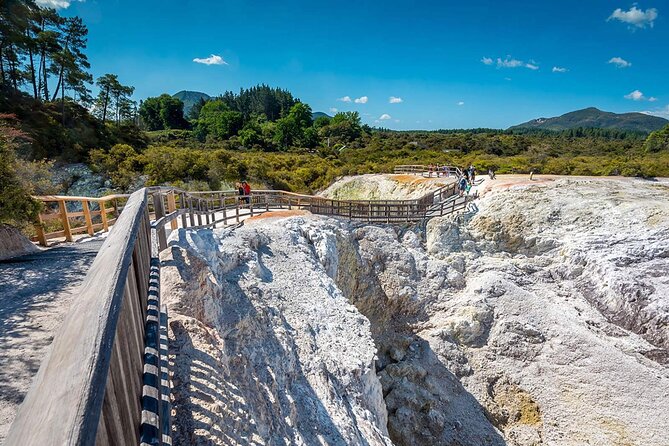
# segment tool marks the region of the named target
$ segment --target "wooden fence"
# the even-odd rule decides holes
[[[393,168],[393,173],[398,174],[411,174],[420,175],[428,177],[432,177],[434,173],[434,177],[458,177],[462,176],[462,170],[457,167],[447,165],[443,166],[412,165],[398,165]]]
[[[148,189],[153,198],[147,204],[150,215],[162,229],[157,232],[161,248],[166,244],[165,232],[162,228],[169,222],[169,229],[180,227],[208,227],[240,223],[243,218],[274,210],[306,210],[315,214],[333,216],[371,223],[391,223],[416,222],[426,218],[428,208],[457,193],[457,182],[451,182],[417,199],[409,200],[340,200],[275,190],[255,190],[248,196],[240,196],[234,191],[187,192],[176,188],[158,187]],[[115,195],[101,198],[55,196],[37,197],[47,205],[57,203],[57,207],[48,207],[48,212],[41,214],[36,225],[37,241],[45,247],[52,238],[63,237],[68,241],[72,241],[72,234],[87,232],[91,235],[98,230],[107,230],[116,221],[107,214],[116,215],[123,207],[118,203],[128,199],[126,195]],[[62,223],[64,229],[45,233],[44,222],[56,220]],[[76,203],[84,209],[80,212],[67,211],[67,203]],[[74,230],[70,220],[84,216],[84,223]],[[89,203],[98,203],[98,209],[90,210]],[[99,216],[102,223],[95,223],[91,217]],[[169,221],[164,220],[169,215]]]
[[[98,198],[69,196],[43,196],[37,197],[43,204],[45,209],[39,216],[35,228],[36,235],[34,238],[43,246],[47,246],[47,240],[63,237],[68,241],[73,241],[73,235],[86,232],[91,235],[100,230],[108,231],[110,226],[114,224],[130,195],[116,194]],[[60,228],[56,231],[47,232],[55,224]]]
[[[372,222],[406,222],[429,218],[462,208],[472,198],[457,196],[454,182],[415,200],[336,200],[279,191],[255,191],[249,196],[240,196],[228,191],[191,193],[173,188],[144,188],[128,196],[115,196],[96,199],[85,197],[44,197],[57,203],[61,213],[57,217],[67,221],[72,215],[62,203],[73,201],[101,203],[98,216],[103,219],[109,200],[127,200],[79,289],[70,309],[43,362],[6,438],[6,445],[131,445],[154,446],[171,444],[169,382],[167,370],[167,314],[160,302],[160,266],[157,254],[166,247],[166,231],[180,227],[211,227],[221,223],[230,224],[239,221],[240,215],[252,215],[276,209],[305,209],[317,214],[330,215]],[[95,225],[82,209],[87,229]],[[108,209],[120,210],[118,203]],[[105,229],[112,223],[107,219]]]

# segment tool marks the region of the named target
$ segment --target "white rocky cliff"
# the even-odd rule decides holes
[[[170,345],[174,370],[175,444],[546,445],[669,445],[669,354],[669,188],[666,184],[627,180],[561,179],[522,184],[501,180],[477,202],[479,212],[429,221],[424,242],[412,229],[361,225],[306,214],[253,220],[236,229],[175,232],[163,259],[162,288],[170,310]]]

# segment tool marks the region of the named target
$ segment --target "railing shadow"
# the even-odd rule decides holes
[[[289,334],[295,332],[282,313],[268,306],[266,313],[257,310],[259,296],[242,289],[237,282],[250,271],[245,263],[217,278],[222,290],[220,294],[209,296],[220,308],[203,313],[199,304],[170,310],[172,321],[170,325],[174,338],[170,340],[170,355],[174,357],[174,409],[176,413],[174,421],[175,438],[189,438],[193,444],[210,443],[259,445],[264,443],[287,446],[299,442],[306,444],[348,445],[351,441],[342,434],[306,377],[298,353],[299,349],[291,335],[277,339],[274,328]],[[199,345],[197,349],[194,345],[192,323],[186,330],[176,311],[203,322],[207,330],[216,330],[222,338],[222,344],[209,337],[208,351],[215,351],[219,358],[203,352],[202,342],[203,334],[199,328],[195,330]],[[173,260],[163,261],[163,268],[175,266],[184,281],[190,281],[194,274],[187,265],[181,250],[174,246],[170,246]],[[261,257],[274,255],[270,250],[258,247],[260,266],[265,269]],[[356,444],[367,444],[362,433],[358,430]],[[263,281],[272,281],[274,277],[270,274],[261,273]],[[210,410],[211,406],[225,408],[218,412]],[[291,419],[290,423],[281,420]]]

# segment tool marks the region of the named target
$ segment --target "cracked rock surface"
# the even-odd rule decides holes
[[[424,241],[408,228],[359,225],[311,215],[261,219],[234,230],[178,230],[171,235],[170,248],[162,254],[162,291],[170,313],[170,350],[174,373],[175,444],[548,445],[669,445],[669,370],[667,363],[669,304],[669,190],[666,184],[629,180],[566,179],[490,190],[477,202],[478,213],[430,220]]]

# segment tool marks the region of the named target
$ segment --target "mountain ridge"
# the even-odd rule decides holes
[[[189,113],[193,106],[198,103],[202,99],[208,100],[212,98],[207,94],[202,92],[186,90],[182,90],[172,95],[172,96],[181,100],[184,104],[184,116],[188,116]]]
[[[650,132],[660,129],[669,124],[669,120],[655,116],[637,112],[621,113],[621,114],[603,111],[593,107],[587,108],[566,113],[560,116],[548,118],[542,117],[509,127],[509,130],[524,129],[530,128],[535,129],[555,130],[556,131],[580,128],[595,128]]]

